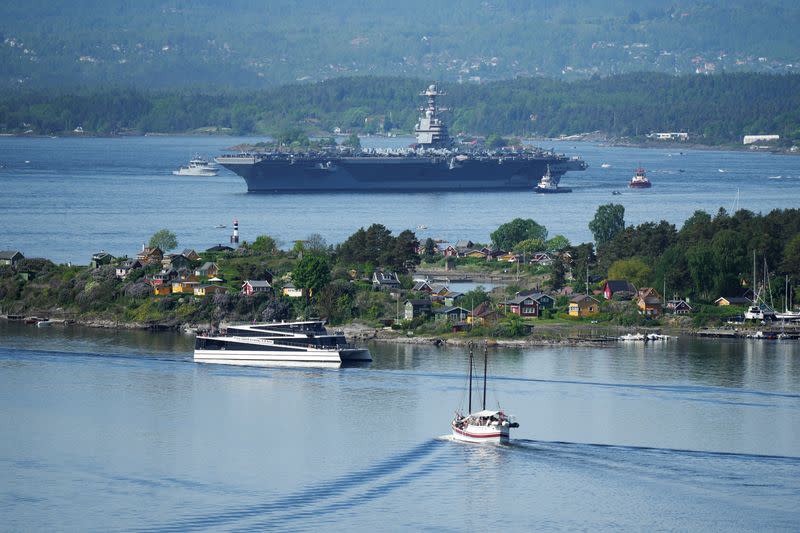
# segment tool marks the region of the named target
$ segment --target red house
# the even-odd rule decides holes
[[[517,297],[498,304],[503,307],[509,312],[524,317],[539,317],[539,302],[530,296],[515,296]]]
[[[242,286],[242,293],[248,296],[251,296],[255,293],[268,292],[271,290],[271,286],[269,282],[265,280],[246,280]]]
[[[632,284],[624,280],[607,280],[603,288],[603,295],[606,300],[610,300],[616,296],[621,299],[630,299],[637,295],[637,290]]]

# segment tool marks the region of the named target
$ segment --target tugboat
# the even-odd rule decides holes
[[[651,183],[647,177],[644,167],[638,167],[635,172],[635,174],[629,183],[629,188],[651,188]]]
[[[544,174],[534,190],[538,193],[563,193],[572,192],[572,188],[559,187],[557,181],[554,181],[550,171],[550,165],[547,165],[546,173]]]
[[[510,439],[510,429],[519,427],[518,423],[513,421],[513,417],[505,414],[502,410],[494,411],[486,409],[486,380],[488,361],[488,349],[484,344],[484,370],[482,410],[471,414],[472,406],[472,380],[474,363],[472,343],[470,344],[469,355],[469,408],[470,414],[464,416],[457,410],[451,425],[453,439],[461,442],[499,444],[508,443]]]

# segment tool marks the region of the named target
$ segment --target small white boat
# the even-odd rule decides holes
[[[226,228],[226,225],[224,224],[218,224],[213,227],[216,229],[222,229]]]
[[[218,175],[219,168],[198,155],[191,159],[187,166],[182,166],[177,170],[173,171],[173,175],[185,176],[189,176],[212,177]]]
[[[611,164],[607,163],[602,163],[601,166],[601,168],[611,168]]]
[[[643,342],[647,340],[644,334],[626,334],[619,337],[619,340],[624,341],[639,341]]]
[[[457,411],[451,425],[453,439],[464,442],[475,443],[502,444],[510,441],[510,429],[519,427],[519,424],[501,410],[486,410],[486,387],[488,359],[488,349],[484,344],[484,370],[482,410],[472,413],[472,381],[474,362],[472,347],[470,344],[469,355],[469,414],[464,415]]]
[[[51,323],[49,319],[48,319],[37,320],[36,325],[38,327],[46,327],[51,325]]]

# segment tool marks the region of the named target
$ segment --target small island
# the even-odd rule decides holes
[[[463,342],[476,336],[516,342],[597,342],[635,333],[685,332],[724,336],[765,335],[778,328],[766,322],[743,320],[748,307],[763,306],[791,310],[796,302],[791,280],[800,280],[800,209],[776,210],[764,215],[741,210],[733,214],[697,212],[678,229],[665,221],[626,226],[621,204],[600,205],[590,226],[595,242],[572,245],[564,235],[549,236],[546,227],[531,219],[518,218],[499,226],[491,235],[491,242],[419,240],[411,229],[395,234],[379,223],[357,230],[343,242],[331,246],[320,234],[312,234],[285,250],[268,234],[240,243],[237,224],[229,246],[220,244],[199,252],[189,248],[177,253],[178,238],[167,228],[158,232],[135,255],[118,257],[102,250],[92,255],[88,266],[57,264],[43,258],[26,258],[21,251],[0,251],[0,303],[4,319],[50,324],[62,323],[117,328],[178,329],[212,331],[226,324],[321,318],[336,326],[346,326],[353,337],[412,342]],[[782,334],[795,336],[800,332],[791,322],[781,325]],[[471,281],[470,290],[457,291],[458,282]]]

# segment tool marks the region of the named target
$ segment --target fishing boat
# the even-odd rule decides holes
[[[784,298],[785,296],[785,301],[784,312],[776,312],[776,318],[780,320],[791,321],[800,321],[800,311],[795,311],[791,309],[793,300],[792,297],[792,288],[789,283],[789,279],[786,275]]]
[[[453,440],[474,443],[481,443],[500,444],[510,442],[510,429],[520,427],[511,416],[505,414],[502,410],[486,410],[486,403],[487,371],[488,365],[488,348],[484,344],[484,365],[482,410],[472,413],[472,389],[474,362],[472,343],[470,344],[469,353],[469,400],[468,410],[469,414],[463,415],[460,411],[456,411],[455,416],[451,424]]]
[[[753,287],[756,288],[752,304],[744,314],[744,320],[768,321],[777,319],[776,313],[772,307],[766,303],[764,293],[768,282],[768,278],[766,268],[766,261],[765,259],[764,278],[764,282],[759,285],[756,278],[757,273],[756,266],[756,255],[754,250],[753,257]]]

